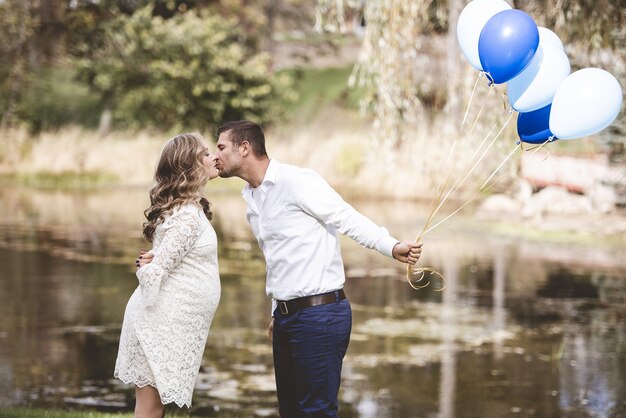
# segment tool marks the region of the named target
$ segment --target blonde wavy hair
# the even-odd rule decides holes
[[[147,220],[143,225],[143,235],[149,242],[153,241],[156,227],[163,222],[166,215],[171,214],[176,207],[189,202],[196,204],[202,208],[208,220],[212,220],[212,214],[208,200],[202,196],[202,191],[208,180],[202,161],[206,151],[205,139],[198,133],[184,133],[175,136],[165,143],[154,177],[155,183],[150,190],[150,198],[151,206],[143,212]]]

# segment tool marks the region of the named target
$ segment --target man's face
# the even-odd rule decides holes
[[[235,147],[233,143],[230,139],[230,131],[227,131],[220,134],[217,141],[216,162],[216,168],[218,169],[220,177],[226,178],[239,175],[241,167],[242,159],[239,151],[239,147]]]

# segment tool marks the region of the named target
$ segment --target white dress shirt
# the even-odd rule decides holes
[[[343,200],[321,176],[314,171],[283,164],[271,159],[262,184],[255,189],[247,185],[241,193],[247,204],[247,218],[266,260],[266,294],[274,300],[286,300],[329,292],[343,288],[345,277],[337,232],[347,235],[363,246],[374,249],[391,258],[394,245],[399,241],[389,235],[386,229],[378,226]]]

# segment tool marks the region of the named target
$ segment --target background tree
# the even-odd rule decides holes
[[[279,116],[280,102],[288,99],[290,94],[289,81],[284,77],[270,77],[267,72],[267,55],[255,53],[247,48],[246,34],[239,29],[236,18],[225,19],[207,9],[198,14],[193,11],[180,13],[167,20],[159,16],[153,16],[152,7],[146,6],[129,16],[121,15],[107,26],[103,47],[93,52],[91,59],[82,59],[79,64],[81,77],[89,83],[113,109],[113,120],[120,126],[144,127],[151,126],[167,129],[178,126],[203,130],[226,120],[247,118],[264,124]]]
[[[0,129],[4,130],[15,122],[15,114],[20,99],[28,85],[32,71],[32,66],[29,60],[30,45],[37,26],[37,22],[32,11],[37,4],[34,0],[6,0],[0,3],[0,22],[2,22],[2,29],[0,33],[0,111],[2,115]]]
[[[460,12],[467,2],[462,0],[317,0],[318,28],[329,31],[345,31],[347,14],[356,12],[365,15],[366,31],[359,60],[355,69],[352,81],[368,87],[367,106],[374,111],[375,123],[381,137],[389,138],[396,144],[401,144],[410,125],[418,121],[424,107],[436,111],[444,107],[449,117],[457,117],[464,104],[457,102],[467,88],[464,75],[468,70],[456,44],[456,22]],[[554,29],[562,38],[574,69],[586,66],[603,66],[611,71],[624,85],[626,81],[624,37],[624,22],[626,18],[626,0],[559,0],[556,4],[549,0],[515,0],[512,5],[529,13],[539,25]],[[447,41],[437,40],[438,36],[447,33]],[[442,90],[435,87],[448,84],[442,98]],[[436,62],[446,62],[446,66],[435,68]],[[435,65],[424,65],[426,59]],[[426,39],[420,35],[429,35]]]
[[[108,131],[114,121],[121,126],[128,125],[125,115],[133,93],[135,102],[140,88],[149,89],[143,76],[133,78],[133,70],[122,66],[119,71],[130,71],[127,77],[118,72],[115,80],[125,87],[118,92],[104,80],[112,76],[105,67],[106,55],[123,56],[130,53],[123,44],[135,45],[134,57],[139,60],[150,58],[155,63],[160,60],[159,53],[165,53],[163,60],[194,58],[184,56],[189,50],[181,39],[177,40],[183,47],[183,52],[172,55],[165,50],[143,50],[147,42],[130,39],[138,33],[125,32],[130,26],[125,21],[139,25],[139,11],[143,20],[154,18],[143,31],[159,32],[158,26],[174,19],[176,23],[169,25],[167,30],[181,31],[172,27],[192,19],[188,13],[195,13],[199,26],[205,26],[204,16],[212,16],[207,25],[217,30],[230,32],[214,48],[226,48],[228,42],[236,44],[241,56],[233,59],[241,65],[237,77],[248,81],[240,88],[251,87],[254,95],[257,85],[265,85],[260,80],[270,80],[262,71],[274,72],[273,57],[276,31],[286,31],[296,28],[312,28],[315,0],[98,0],[8,0],[0,1],[0,22],[5,30],[0,35],[0,94],[0,114],[5,126],[11,121],[25,121],[33,132],[75,123],[92,128],[99,118],[102,133]],[[284,77],[273,76],[269,84],[273,93],[255,99],[254,111],[264,115],[263,120],[272,112],[275,116],[284,98],[292,94],[289,88],[280,87]],[[249,101],[235,98],[232,92],[212,99],[233,99],[224,109],[225,114],[247,114],[241,104]],[[187,26],[187,30],[197,42],[209,37],[206,30],[203,35]],[[147,123],[149,111],[137,120],[132,125],[141,126]],[[218,63],[219,58],[204,62],[199,71]],[[98,102],[84,87],[88,85],[95,89]],[[123,105],[125,110],[113,113],[113,104]],[[149,125],[160,125],[166,122],[160,117]],[[135,89],[132,80],[141,80]],[[76,79],[77,67],[80,67],[80,77]],[[218,15],[228,23],[219,22]],[[145,96],[140,102],[147,104]],[[268,54],[259,55],[262,50]]]
[[[402,0],[376,1],[352,0],[318,0],[318,28],[331,31],[344,31],[347,23],[346,15],[350,12],[363,16],[366,28],[360,55],[351,80],[352,85],[367,86],[364,106],[372,110],[375,118],[374,123],[378,136],[385,139],[391,146],[398,146],[404,141],[408,128],[425,120],[424,106],[433,110],[441,110],[445,104],[443,68],[437,67],[443,62],[440,58],[445,57],[445,52],[425,36],[441,34],[447,28],[446,1]],[[426,59],[431,54],[440,59]]]

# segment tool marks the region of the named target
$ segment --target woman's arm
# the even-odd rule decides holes
[[[156,304],[158,294],[162,281],[183,259],[196,242],[201,232],[201,226],[198,212],[189,211],[184,209],[172,215],[163,226],[163,237],[158,248],[150,251],[155,255],[151,262],[142,266],[137,270],[136,274],[139,281],[144,304],[148,308]]]

